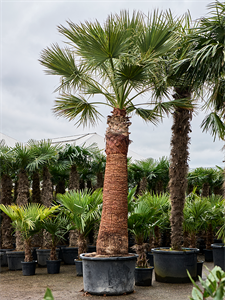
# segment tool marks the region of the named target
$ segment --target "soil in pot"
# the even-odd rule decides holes
[[[36,261],[28,262],[21,261],[23,262],[21,262],[22,266],[22,273],[24,276],[28,276],[35,275],[36,265]]]
[[[48,274],[58,274],[60,271],[61,259],[57,259],[59,260],[47,260],[46,262],[47,266],[47,270]]]
[[[152,284],[152,275],[154,268],[155,267],[143,268],[137,268],[136,266],[135,271],[135,285],[140,286],[151,286]]]
[[[75,259],[74,261],[75,261],[76,270],[77,276],[83,276],[83,267],[82,260]]]

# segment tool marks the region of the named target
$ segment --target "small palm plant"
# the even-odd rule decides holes
[[[73,225],[73,229],[77,230],[78,234],[78,257],[80,257],[80,254],[87,252],[87,237],[96,222],[100,220],[101,212],[100,208],[102,203],[102,190],[97,190],[93,193],[87,190],[81,191],[71,191],[64,194],[57,195],[57,200],[65,209],[67,215]]]
[[[58,215],[53,215],[50,217],[45,219],[42,225],[43,229],[44,229],[51,234],[51,238],[52,244],[51,242],[50,260],[57,260],[57,258],[56,247],[60,240],[63,239],[64,239],[65,234],[69,231],[71,227],[71,223],[68,217],[60,214]]]
[[[147,201],[146,200],[146,195],[144,195],[139,197],[136,203],[137,203],[133,210],[128,216],[128,228],[130,232],[134,235],[136,244],[132,247],[136,252],[138,255],[136,266],[140,268],[149,268],[148,263],[146,255],[147,246],[149,246],[145,242],[149,235],[151,230],[153,230],[154,226],[157,224],[157,220],[155,223],[155,217],[154,219],[155,211],[150,208]]]
[[[15,230],[19,232],[22,239],[24,243],[25,257],[25,262],[30,262],[33,260],[31,250],[31,240],[34,234],[40,231],[43,220],[49,216],[55,211],[57,210],[59,206],[55,206],[50,208],[48,208],[43,205],[35,203],[31,203],[26,205],[20,206],[14,204],[6,206],[0,203],[0,208],[4,213],[10,217],[12,221],[12,225],[15,229]]]

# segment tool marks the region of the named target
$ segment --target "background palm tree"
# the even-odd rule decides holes
[[[46,69],[46,73],[61,76],[61,83],[57,90],[62,92],[55,103],[54,111],[57,115],[65,117],[71,120],[78,118],[77,124],[86,125],[89,120],[92,125],[98,120],[101,115],[96,108],[96,104],[103,103],[112,108],[112,114],[107,118],[106,143],[106,164],[103,194],[103,210],[97,244],[97,254],[119,255],[128,253],[127,212],[127,154],[129,141],[129,128],[131,123],[128,113],[136,113],[145,120],[155,123],[159,114],[159,106],[154,104],[152,109],[139,108],[140,102],[136,101],[137,97],[144,94],[152,88],[152,81],[158,80],[159,62],[163,55],[174,46],[176,39],[173,34],[174,25],[161,13],[155,12],[145,21],[143,15],[139,13],[135,14],[130,18],[128,12],[122,12],[118,15],[110,15],[102,26],[98,21],[87,22],[78,25],[68,21],[68,28],[62,26],[58,27],[60,33],[69,40],[69,46],[64,49],[56,44],[42,51],[40,62]],[[90,102],[90,97],[96,95],[104,96],[106,103],[100,102],[101,96],[97,102]],[[159,103],[162,111],[163,104]]]

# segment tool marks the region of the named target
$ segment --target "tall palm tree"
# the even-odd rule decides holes
[[[178,47],[174,54],[169,57],[165,64],[166,79],[162,86],[157,90],[158,95],[162,92],[167,95],[172,91],[172,99],[179,100],[184,103],[185,107],[179,106],[175,107],[173,114],[173,119],[171,144],[169,175],[169,186],[171,205],[171,216],[170,220],[171,224],[171,248],[174,250],[182,250],[183,214],[187,184],[188,167],[190,138],[192,114],[195,107],[193,103],[196,97],[202,89],[204,81],[200,75],[198,68],[192,65],[192,57],[193,51],[196,47],[195,43],[190,41],[190,36],[197,25],[192,25],[191,17],[189,13],[186,13],[180,20],[180,25],[177,29],[177,33],[179,36]]]
[[[162,80],[158,78],[160,71],[160,58],[175,45],[176,38],[174,34],[174,22],[172,26],[163,13],[154,12],[146,21],[141,13],[134,14],[131,18],[127,12],[122,12],[118,15],[110,15],[102,26],[98,21],[87,22],[78,25],[68,21],[68,27],[58,26],[59,32],[69,40],[65,49],[56,44],[42,51],[40,62],[46,69],[47,74],[60,76],[62,82],[57,89],[61,93],[55,103],[54,111],[56,115],[65,117],[70,120],[77,118],[77,125],[85,125],[89,122],[93,125],[98,121],[101,115],[96,108],[96,104],[104,104],[113,109],[107,118],[106,143],[106,165],[103,192],[103,210],[97,244],[97,254],[102,255],[123,255],[128,253],[127,210],[127,155],[129,140],[130,113],[135,113],[147,121],[157,122],[159,116],[158,107],[154,105],[152,109],[139,108],[138,96],[146,94],[152,88],[152,81]],[[95,102],[91,102],[91,96],[100,95],[104,97],[105,102],[101,102],[101,97]],[[164,104],[160,104],[161,110]],[[167,102],[166,107],[170,107]]]
[[[41,199],[41,203],[47,207],[51,207],[53,200],[53,188],[51,179],[51,175],[49,169],[50,165],[57,162],[59,150],[61,149],[61,144],[53,145],[51,140],[43,140],[39,141],[31,140],[28,143],[30,150],[32,154],[32,160],[27,167],[31,171],[35,171],[39,169],[42,171],[42,180]],[[46,248],[50,248],[51,242],[50,234],[45,231],[43,233],[42,247]],[[39,239],[34,242],[38,242]]]
[[[208,6],[210,15],[200,20],[199,27],[196,33],[193,37],[193,41],[198,45],[198,50],[194,56],[193,65],[201,70],[202,70],[201,75],[206,83],[207,99],[203,107],[210,113],[204,118],[201,126],[204,131],[209,131],[215,139],[217,136],[224,141],[225,133],[224,111],[225,105],[225,68],[224,59],[225,45],[224,41],[225,33],[225,20],[224,16],[225,12],[225,5],[223,2],[215,1]]]

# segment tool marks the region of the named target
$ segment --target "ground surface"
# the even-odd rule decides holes
[[[94,300],[99,300],[103,298],[102,296],[86,295],[81,291],[83,287],[83,278],[76,276],[76,270],[75,265],[67,265],[61,264],[60,274],[47,274],[46,268],[36,268],[36,275],[32,276],[23,276],[21,271],[9,271],[7,267],[2,267],[0,275],[0,300],[10,300],[14,299],[21,300],[42,300],[44,296],[47,286],[51,289],[55,300],[63,300],[84,299],[87,297]],[[156,282],[153,276],[152,286],[148,287],[143,287],[135,286],[135,292],[129,295],[117,296],[107,296],[106,299],[134,300],[186,300],[190,299],[193,286],[191,283],[183,284],[168,284]],[[208,268],[213,269],[213,263],[204,263]],[[207,271],[203,266],[203,279],[206,278]]]

